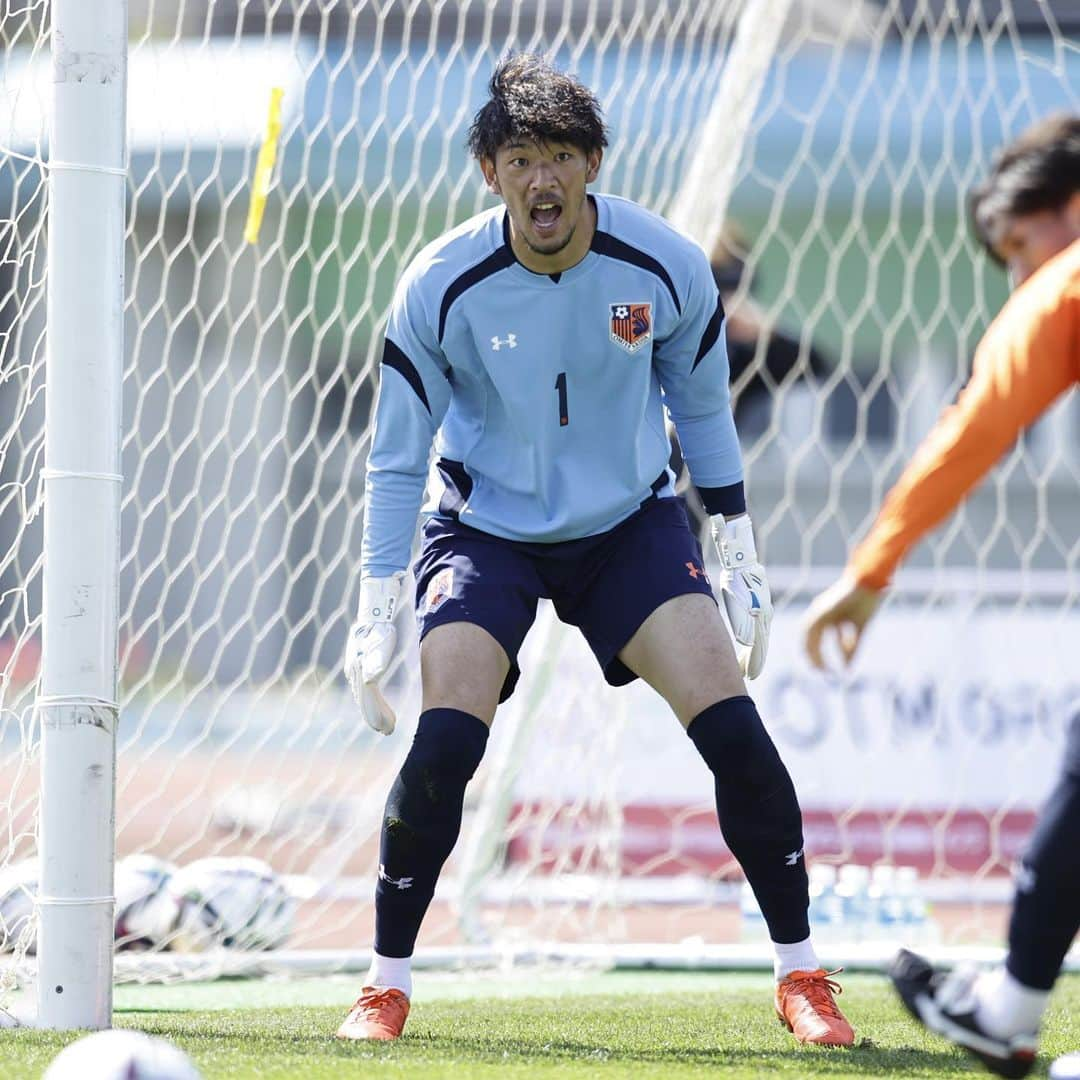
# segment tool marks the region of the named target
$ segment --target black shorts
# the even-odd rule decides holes
[[[416,579],[416,615],[421,639],[436,626],[464,621],[484,628],[501,644],[511,664],[499,701],[510,697],[520,676],[517,654],[535,618],[539,598],[551,598],[561,621],[580,628],[610,684],[623,686],[638,677],[616,658],[648,616],[659,606],[678,595],[698,593],[714,597],[704,570],[701,547],[689,527],[684,504],[679,498],[654,499],[614,528],[596,536],[556,543],[519,542],[497,537],[447,518],[430,518],[423,527],[421,551],[413,569]]]

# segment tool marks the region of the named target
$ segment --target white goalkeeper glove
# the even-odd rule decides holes
[[[395,728],[396,716],[379,689],[378,683],[388,668],[396,647],[397,635],[393,620],[396,611],[404,573],[400,571],[388,578],[362,578],[356,622],[351,627],[345,654],[344,669],[353,695],[367,724],[380,734],[390,734]]]
[[[723,570],[721,580],[722,598],[735,641],[737,659],[742,673],[752,680],[762,672],[766,658],[773,608],[770,591],[763,566],[758,561],[750,518],[745,514],[729,520],[720,515],[710,517],[712,532]]]

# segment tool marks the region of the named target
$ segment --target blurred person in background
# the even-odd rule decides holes
[[[800,379],[817,380],[827,373],[829,366],[821,353],[812,342],[804,343],[780,327],[769,325],[769,319],[755,299],[756,272],[751,269],[749,281],[743,282],[748,272],[746,262],[751,245],[737,221],[728,219],[710,257],[710,267],[726,313],[726,335],[736,423],[740,431],[761,432],[767,426],[770,406],[777,393]]]
[[[762,435],[770,425],[775,398],[795,383],[803,379],[811,384],[825,377],[830,366],[821,352],[812,342],[805,344],[779,326],[773,326],[753,295],[758,284],[756,271],[746,269],[751,245],[741,225],[735,219],[728,219],[710,255],[710,268],[725,311],[726,340],[736,427],[744,444]],[[680,489],[685,498],[695,531],[700,535],[708,518],[691,485],[682,482]],[[684,477],[683,459],[677,441],[673,439],[672,469],[677,476]]]
[[[1080,381],[1080,115],[1060,114],[1042,120],[997,154],[989,178],[972,193],[971,209],[975,233],[993,259],[1007,270],[1014,292],[979,343],[970,380],[953,405],[946,409],[886,498],[871,531],[852,554],[841,579],[814,600],[807,615],[804,644],[813,666],[823,669],[822,643],[827,634],[835,634],[844,663],[850,663],[898,565],[922,537],[950,514],[1028,426]],[[903,950],[893,964],[893,980],[907,1008],[926,1026],[971,1051],[992,1071],[1007,1077],[1024,1077],[1034,1065],[1039,1028],[1051,991],[1080,922],[1080,714],[1067,730],[1063,768],[1015,874],[1015,892],[1006,959],[991,971],[940,973],[915,954]]]

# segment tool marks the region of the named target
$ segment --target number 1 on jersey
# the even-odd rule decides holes
[[[558,392],[559,408],[559,420],[560,426],[567,426],[569,421],[568,414],[567,387],[566,372],[561,372],[556,379],[555,386]]]

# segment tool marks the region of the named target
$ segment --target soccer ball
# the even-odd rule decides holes
[[[176,872],[168,882],[168,890],[179,906],[176,930],[172,939],[173,949],[198,953],[216,946],[252,950],[276,949],[282,947],[291,933],[296,905],[270,866],[261,860],[249,857],[209,857],[192,863]]]
[[[178,920],[179,904],[167,887],[176,869],[171,863],[148,854],[126,856],[115,865],[115,938],[118,948],[146,948],[159,947],[166,943]]]
[[[53,1061],[44,1075],[43,1080],[150,1080],[201,1080],[201,1076],[185,1053],[165,1040],[130,1030],[106,1030],[84,1037],[65,1048]]]
[[[1080,1052],[1067,1054],[1055,1060],[1050,1067],[1049,1074],[1050,1080],[1077,1080],[1080,1076]]]
[[[38,887],[38,859],[28,858],[11,865],[0,872],[0,951],[14,951],[19,945],[22,938],[26,935],[27,951],[33,953],[36,945],[36,937],[34,919],[34,908]]]
[[[159,946],[165,942],[177,919],[178,905],[165,888],[174,869],[169,863],[149,855],[133,855],[120,860],[115,867],[115,938],[120,948],[131,947],[145,948]],[[19,946],[21,936],[26,935],[27,951],[32,954],[36,949],[36,928],[33,921],[35,901],[39,890],[38,858],[28,858],[7,868],[0,875],[0,951],[13,951]]]

